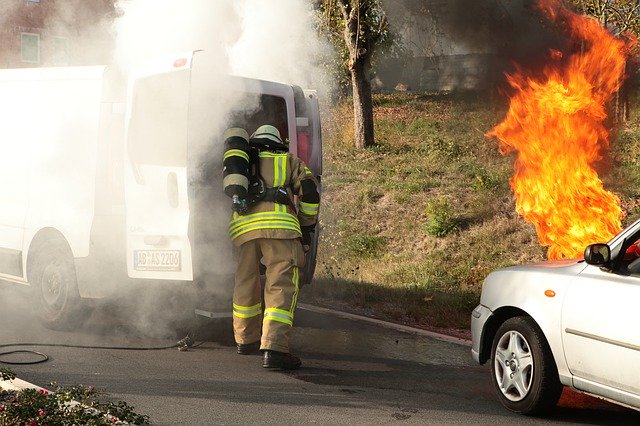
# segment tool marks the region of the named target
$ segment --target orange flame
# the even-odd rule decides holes
[[[515,196],[517,212],[535,226],[540,243],[548,248],[548,259],[574,258],[581,257],[585,246],[591,243],[607,241],[621,230],[622,211],[619,198],[605,189],[592,165],[602,158],[609,146],[609,134],[604,122],[607,116],[606,104],[620,87],[624,76],[626,47],[624,42],[614,37],[594,19],[579,15],[561,7],[556,0],[539,1],[539,6],[551,19],[566,22],[572,39],[581,49],[575,53],[564,54],[553,50],[541,76],[533,76],[518,68],[515,73],[507,76],[508,83],[514,90],[507,115],[503,121],[487,133],[486,137],[497,137],[502,155],[516,151],[515,171],[510,183]]]

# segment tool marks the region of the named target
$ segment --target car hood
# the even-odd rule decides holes
[[[527,301],[531,301],[543,295],[545,289],[550,289],[560,296],[562,296],[568,284],[581,272],[588,266],[585,262],[579,259],[571,260],[547,261],[534,264],[513,266],[499,269],[490,273],[484,281],[481,299],[481,303],[493,310],[500,306],[517,306],[526,305]]]
[[[555,272],[560,273],[572,271],[575,269],[583,270],[586,265],[583,259],[569,259],[565,260],[561,260],[545,261],[533,264],[519,265],[504,268],[497,271],[531,271],[533,272],[543,270],[558,270]]]

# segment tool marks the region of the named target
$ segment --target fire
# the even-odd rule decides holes
[[[487,133],[487,137],[496,137],[499,141],[501,154],[516,153],[513,176],[510,183],[515,196],[517,212],[534,225],[541,244],[548,247],[548,259],[574,258],[582,256],[585,246],[591,243],[607,241],[621,230],[622,211],[619,198],[605,189],[593,165],[605,155],[609,145],[609,133],[605,124],[607,113],[606,106],[620,86],[624,77],[626,46],[624,42],[614,37],[594,19],[579,15],[561,7],[556,0],[545,0],[538,3],[551,19],[565,21],[577,52],[550,51],[548,62],[539,76],[530,75],[520,68],[506,78],[514,93],[510,99],[510,108],[504,120]]]

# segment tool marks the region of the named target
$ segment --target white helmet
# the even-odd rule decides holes
[[[286,146],[288,144],[282,140],[280,133],[277,128],[271,125],[261,125],[251,136],[252,140],[254,138],[260,139],[261,138],[268,139],[273,142]]]

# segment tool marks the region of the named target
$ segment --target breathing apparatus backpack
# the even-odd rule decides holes
[[[262,201],[270,201],[275,203],[294,206],[285,187],[267,188],[265,183],[260,174],[260,151],[283,152],[289,151],[284,144],[279,144],[265,138],[255,138],[249,139],[247,132],[238,128],[233,128],[226,131],[224,135],[223,180],[224,193],[232,198],[232,210],[243,216],[253,204]]]

